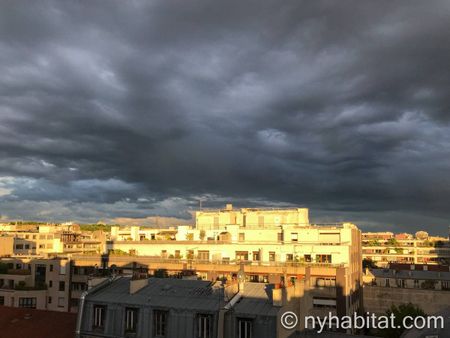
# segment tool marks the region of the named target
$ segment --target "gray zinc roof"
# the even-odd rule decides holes
[[[87,301],[110,304],[119,304],[133,306],[148,306],[165,308],[188,309],[194,310],[213,311],[217,310],[223,305],[224,301],[223,290],[206,281],[186,280],[167,278],[162,279],[154,278],[148,279],[148,284],[134,294],[129,294],[130,282],[130,278],[120,278],[104,288],[88,296]]]
[[[236,314],[244,316],[246,315],[251,316],[259,315],[272,316],[276,316],[280,308],[273,306],[272,299],[272,293],[270,289],[271,286],[269,284],[257,283],[245,283],[244,288],[243,296],[233,307]]]

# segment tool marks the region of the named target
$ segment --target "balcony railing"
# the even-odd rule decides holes
[[[313,262],[305,262],[285,261],[287,262],[271,261],[241,260],[237,259],[230,260],[226,259],[220,259],[216,260],[196,258],[191,259],[185,258],[167,258],[155,256],[134,256],[110,255],[105,258],[110,261],[119,262],[130,263],[135,261],[141,263],[154,263],[177,264],[181,265],[185,264],[190,265],[206,264],[217,265],[243,265],[260,266],[283,267],[344,267],[346,264],[323,263]],[[101,256],[83,255],[73,255],[72,259],[76,261],[79,260],[101,260]]]

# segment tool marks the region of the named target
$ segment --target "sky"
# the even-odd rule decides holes
[[[170,1],[1,1],[0,9],[0,220],[111,222],[152,224],[160,217],[187,222],[202,200],[203,207],[214,208],[230,203],[237,207],[309,207],[313,223],[353,222],[365,231],[415,232],[421,228],[433,234],[447,235],[450,222],[450,1],[444,1]]]

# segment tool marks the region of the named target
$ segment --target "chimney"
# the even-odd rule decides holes
[[[232,204],[226,204],[226,209],[227,211],[231,211],[233,208]]]
[[[134,294],[143,288],[148,285],[148,279],[138,279],[136,280],[130,280],[130,287],[129,292],[130,294]]]
[[[273,306],[283,306],[283,289],[281,288],[273,288],[272,291],[272,296]]]

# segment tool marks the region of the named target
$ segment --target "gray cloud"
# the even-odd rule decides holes
[[[71,219],[88,220],[124,218],[143,218],[157,214],[186,218],[202,195],[212,207],[228,200],[244,206],[248,204],[303,205],[310,207],[316,220],[349,219],[368,229],[395,226],[400,230],[413,231],[425,225],[437,233],[445,233],[449,212],[445,202],[450,198],[450,140],[449,113],[450,6],[447,1],[421,2],[351,2],[335,4],[328,2],[244,2],[128,1],[78,3],[5,1],[0,6],[0,174],[0,213],[8,218]]]

